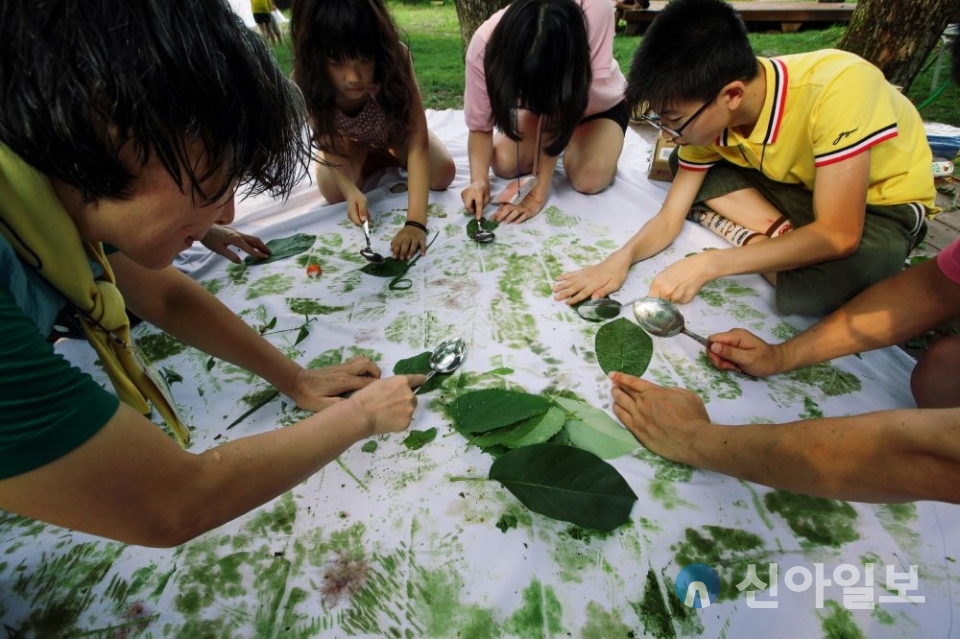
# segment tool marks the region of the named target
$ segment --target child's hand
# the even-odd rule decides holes
[[[404,226],[397,234],[391,242],[391,250],[393,258],[404,260],[414,257],[419,252],[421,256],[426,254],[426,233],[418,228],[411,226]]]
[[[369,218],[369,214],[367,206],[367,198],[359,189],[354,193],[350,194],[347,198],[347,214],[349,219],[357,226],[361,225],[363,221]]]
[[[490,218],[501,223],[520,223],[530,219],[538,214],[542,209],[545,203],[546,198],[542,198],[534,190],[527,194],[519,204],[512,204],[509,203],[501,205],[495,214]]]
[[[690,302],[706,283],[716,278],[712,268],[712,254],[719,254],[723,251],[708,251],[681,260],[671,265],[659,273],[653,280],[648,296],[661,298],[680,304]]]
[[[630,264],[629,259],[622,257],[619,253],[614,253],[602,262],[576,271],[565,273],[557,278],[557,283],[553,289],[555,301],[565,300],[568,305],[573,305],[589,298],[599,298],[607,296],[619,289],[626,277]]]
[[[490,184],[489,180],[478,180],[469,184],[461,193],[461,195],[465,209],[479,220],[482,216],[483,209],[490,200]]]

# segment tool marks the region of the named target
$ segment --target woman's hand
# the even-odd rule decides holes
[[[357,410],[364,414],[368,422],[369,436],[401,431],[408,428],[417,405],[417,398],[412,389],[422,384],[427,377],[423,375],[399,375],[387,379],[378,381],[352,395],[347,401],[357,405]]]
[[[347,392],[359,390],[377,381],[381,375],[381,371],[371,359],[365,356],[356,356],[341,364],[318,369],[301,369],[294,381],[294,389],[287,393],[301,409],[319,411],[343,399],[338,396]]]
[[[201,241],[204,246],[213,252],[221,255],[235,263],[240,263],[242,258],[229,247],[235,247],[258,259],[265,259],[272,253],[260,238],[252,235],[241,233],[230,227],[218,224],[213,224]]]

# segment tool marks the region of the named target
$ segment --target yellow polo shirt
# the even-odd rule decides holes
[[[749,136],[745,137],[735,130],[727,129],[708,147],[684,146],[679,151],[679,165],[686,170],[705,171],[721,159],[736,165],[758,169],[766,176],[778,182],[801,185],[813,192],[816,169],[871,150],[870,176],[867,200],[868,204],[889,205],[919,202],[935,213],[935,188],[931,170],[932,158],[920,115],[910,101],[886,81],[879,69],[854,54],[838,50],[823,50],[768,59],[757,58],[765,71],[766,93],[758,121]]]

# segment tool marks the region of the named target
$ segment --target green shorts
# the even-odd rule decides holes
[[[857,251],[848,257],[777,273],[776,304],[779,313],[823,315],[831,312],[866,288],[902,270],[909,254],[926,236],[926,208],[921,202],[886,206],[867,205],[862,238]],[[695,204],[746,188],[755,188],[780,211],[789,218],[795,228],[814,222],[813,194],[800,186],[773,181],[754,169],[739,167],[727,162],[720,162],[709,169]],[[675,152],[671,157],[671,168],[674,168]]]

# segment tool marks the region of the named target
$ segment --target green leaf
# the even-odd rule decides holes
[[[479,230],[481,225],[475,217],[466,224],[466,233],[468,237],[472,237]],[[493,231],[499,226],[499,222],[487,218],[483,218],[482,223],[483,230],[488,231]]]
[[[457,398],[450,408],[458,431],[465,434],[471,434],[485,432],[513,424],[529,417],[545,413],[550,407],[550,402],[547,398],[526,393],[501,389],[485,389],[466,393]]]
[[[366,442],[361,446],[361,451],[365,453],[372,453],[378,449],[378,443],[374,440],[370,440]]]
[[[306,324],[300,327],[296,340],[295,339],[294,345],[298,345],[308,336],[310,332]]]
[[[503,446],[509,448],[517,448],[529,445],[546,442],[561,430],[566,419],[566,415],[564,411],[556,407],[551,407],[541,415],[535,415],[505,428],[490,432],[476,439],[471,443],[483,449],[489,446]]]
[[[506,533],[507,529],[516,528],[518,523],[517,517],[512,515],[502,515],[496,524],[496,527],[502,531],[500,532]]]
[[[489,478],[498,481],[532,511],[556,519],[570,522],[578,526],[605,532],[613,530],[629,520],[636,495],[616,469],[593,454],[574,447],[545,443],[523,447],[506,453],[494,461],[490,468]]]
[[[316,239],[316,235],[300,234],[271,240],[265,243],[271,252],[271,255],[263,259],[257,259],[252,256],[245,258],[244,263],[250,265],[259,265],[266,264],[295,255],[302,253],[312,248]]]
[[[572,419],[565,420],[564,428],[571,443],[604,459],[612,459],[629,453],[639,448],[639,443],[631,433],[604,411],[583,402],[562,397],[555,397],[553,401],[571,415]]]
[[[410,450],[417,450],[436,439],[437,433],[437,428],[434,427],[425,431],[410,431],[408,436],[403,440],[403,444]]]
[[[398,260],[391,257],[387,257],[384,262],[380,264],[368,263],[359,270],[364,273],[379,277],[395,277],[406,272],[409,267],[407,260]]]
[[[432,353],[429,350],[418,355],[397,362],[393,369],[394,374],[429,374],[431,371],[429,360]],[[417,390],[419,394],[427,393],[439,387],[452,373],[438,373],[424,384]]]
[[[216,363],[216,359],[214,357],[210,357],[207,362],[206,365],[206,370],[209,371],[214,367]]]
[[[651,337],[637,325],[625,318],[621,318],[601,325],[595,337],[595,348],[598,362],[602,370],[606,373],[618,371],[639,377],[645,372],[651,360],[653,352],[653,345]]]

